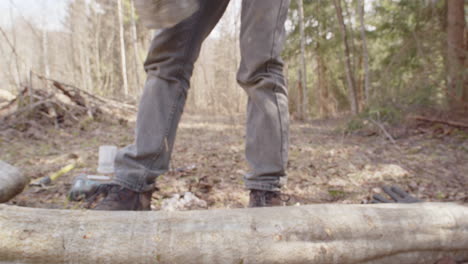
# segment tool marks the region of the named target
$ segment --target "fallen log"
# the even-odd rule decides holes
[[[21,172],[18,168],[12,166],[0,160],[0,204],[8,201],[18,194],[21,193],[29,181],[29,179],[25,176]]]
[[[468,128],[468,124],[466,123],[449,120],[445,120],[432,118],[421,116],[409,116],[409,118],[421,121],[433,123],[438,123],[443,124],[454,127],[459,128]]]
[[[342,264],[361,263],[434,263],[445,256],[453,257],[458,261],[468,261],[468,206],[446,203],[420,203],[418,204],[339,205],[329,204],[291,207],[175,212],[112,212],[53,210],[0,206],[0,263],[130,263],[321,263],[338,263]]]

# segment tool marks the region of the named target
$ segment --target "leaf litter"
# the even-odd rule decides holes
[[[346,134],[339,129],[346,120],[292,122],[290,134],[290,158],[288,164],[288,181],[284,192],[291,197],[287,205],[296,205],[320,203],[368,203],[372,195],[381,191],[383,185],[397,184],[422,200],[444,202],[451,201],[468,202],[468,141],[465,132],[439,135],[436,129],[408,128],[406,136],[397,138],[395,144],[379,133],[368,133],[364,135],[358,133]],[[188,209],[241,208],[248,204],[248,194],[243,185],[243,174],[249,170],[244,158],[245,122],[240,116],[204,116],[188,114],[184,116],[180,125],[172,159],[170,171],[158,178],[157,185],[159,190],[153,194],[153,209],[158,210],[171,199],[193,194],[203,206],[193,206]],[[85,207],[84,203],[69,202],[66,197],[74,177],[81,173],[96,174],[98,146],[103,145],[115,145],[122,147],[132,142],[134,123],[101,120],[74,127],[57,128],[53,127],[43,128],[38,135],[31,136],[27,131],[7,130],[0,131],[0,159],[21,168],[25,174],[33,180],[52,174],[64,166],[72,162],[77,164],[74,170],[57,179],[52,186],[44,187],[30,187],[8,203],[23,206],[45,208],[80,209]]]

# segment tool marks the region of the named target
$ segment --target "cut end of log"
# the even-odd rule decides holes
[[[0,160],[0,203],[4,203],[10,200],[18,194],[22,192],[26,185],[28,184],[29,180],[26,176],[23,175],[19,169],[4,162]]]

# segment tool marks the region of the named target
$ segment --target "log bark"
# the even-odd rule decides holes
[[[433,263],[447,255],[459,261],[468,261],[468,206],[446,203],[420,203],[414,204],[349,205],[327,204],[291,207],[175,212],[112,212],[55,210],[24,208],[0,205],[0,263],[220,263],[338,263],[342,264],[361,263]]]

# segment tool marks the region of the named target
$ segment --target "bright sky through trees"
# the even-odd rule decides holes
[[[62,28],[62,22],[63,18],[66,13],[66,6],[69,0],[0,0],[0,26],[10,27],[12,20],[23,17],[41,27],[44,25],[48,30],[57,30]]]

